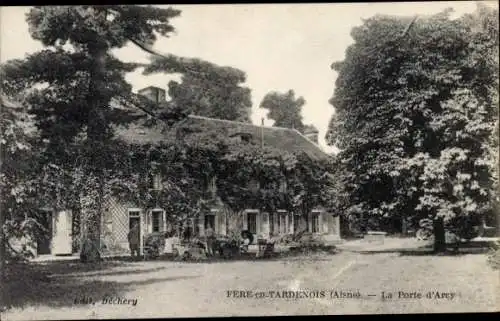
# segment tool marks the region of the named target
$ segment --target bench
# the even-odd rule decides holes
[[[387,234],[386,232],[378,231],[368,231],[364,237],[365,240],[369,242],[373,242],[382,243],[384,242],[385,237]]]

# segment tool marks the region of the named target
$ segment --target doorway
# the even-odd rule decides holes
[[[37,242],[37,255],[51,254],[51,245],[53,229],[52,228],[52,221],[53,215],[52,211],[48,210],[40,210],[38,220],[42,228],[42,230],[38,233]]]
[[[140,244],[140,212],[138,211],[129,211],[129,231],[131,231],[134,226],[137,226],[139,229],[139,233],[135,233],[135,234],[137,238],[134,243],[139,244]]]

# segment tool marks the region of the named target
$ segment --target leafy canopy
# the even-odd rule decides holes
[[[422,217],[444,217],[451,226],[457,226],[454,222],[464,217],[481,217],[491,209],[494,160],[492,156],[496,153],[491,141],[498,110],[498,57],[498,11],[485,7],[479,7],[475,13],[453,20],[449,18],[450,11],[418,19],[383,16],[379,15],[364,21],[363,25],[353,29],[351,34],[355,42],[346,50],[346,60],[332,64],[339,74],[334,95],[330,101],[336,112],[330,123],[327,140],[341,149],[337,177],[339,184],[337,207],[349,215],[381,218],[406,216],[411,219]]]

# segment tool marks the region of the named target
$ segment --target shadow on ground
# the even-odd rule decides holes
[[[193,259],[183,260],[179,258],[175,259],[169,256],[163,256],[156,259],[152,259],[152,261],[172,261],[195,264],[198,263],[228,263],[245,261],[250,262],[276,261],[289,260],[299,260],[304,259],[310,261],[320,261],[329,260],[329,256],[339,253],[339,251],[335,249],[336,250],[324,251],[298,251],[276,252],[268,256],[261,257],[257,257],[255,253],[244,253],[228,258],[223,257],[218,255],[201,259]]]
[[[126,293],[140,286],[161,282],[165,282],[196,278],[202,276],[181,276],[158,278],[146,278],[139,280],[121,282],[92,279],[92,276],[102,276],[135,274],[152,272],[164,269],[163,267],[151,269],[131,269],[123,271],[103,271],[111,268],[125,265],[119,262],[104,262],[93,264],[70,263],[64,262],[53,262],[45,264],[18,264],[10,266],[7,271],[7,280],[4,285],[3,308],[21,308],[28,306],[69,307],[75,305],[75,299],[86,299],[90,298],[95,302],[99,302],[105,297],[125,297]],[[78,273],[87,273],[89,272],[97,272],[92,275],[78,275]]]
[[[366,251],[360,250],[355,252],[362,254],[370,254],[391,253],[395,253],[401,256],[457,256],[475,254],[485,254],[491,251],[491,249],[495,246],[488,242],[475,242],[473,243],[464,243],[457,246],[451,245],[447,245],[446,251],[437,253],[433,249],[432,245],[428,245],[415,248],[407,249],[394,249],[374,250]]]

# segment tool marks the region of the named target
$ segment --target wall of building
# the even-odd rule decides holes
[[[129,209],[136,208],[135,204],[131,203],[123,203],[118,201],[114,198],[110,198],[106,201],[105,210],[102,219],[101,242],[101,246],[103,253],[110,252],[114,253],[119,252],[129,252],[129,246],[127,237],[129,230]],[[143,218],[142,233],[146,233],[146,228]],[[144,211],[141,211],[141,215],[144,215]]]

